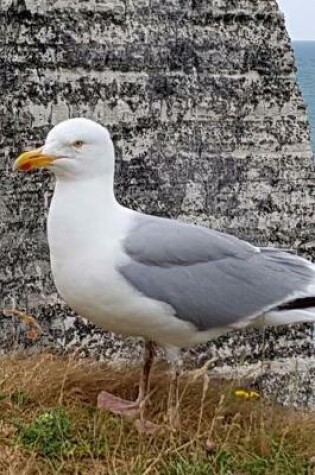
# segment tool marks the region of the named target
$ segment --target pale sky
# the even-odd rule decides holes
[[[315,0],[278,0],[278,3],[282,11],[285,15],[287,27],[292,40],[315,40]]]

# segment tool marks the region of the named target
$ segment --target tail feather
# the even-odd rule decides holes
[[[315,323],[315,305],[314,307],[304,308],[300,308],[284,310],[277,310],[277,309],[270,311],[264,315],[265,325],[281,325],[301,323]]]

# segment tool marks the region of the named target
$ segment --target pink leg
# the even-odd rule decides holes
[[[179,388],[178,385],[180,373],[180,366],[177,361],[173,363],[171,369],[170,382],[170,386],[168,403],[169,421],[169,426],[172,432],[177,430],[180,424],[179,413],[179,396],[178,392]]]
[[[97,403],[97,407],[100,409],[106,410],[116,415],[124,416],[128,418],[128,417],[132,419],[138,415],[140,410],[139,405],[137,401],[133,401],[125,400],[103,390],[98,396]]]
[[[144,363],[141,378],[139,387],[139,391],[137,400],[139,404],[144,403],[148,395],[150,387],[150,376],[153,363],[155,354],[155,344],[150,341],[145,343],[144,359]]]
[[[155,353],[155,346],[153,342],[150,341],[145,343],[144,363],[139,388],[139,393],[136,401],[130,401],[122,399],[110,393],[104,391],[99,394],[97,402],[98,408],[107,410],[116,415],[120,415],[131,419],[140,415],[143,419],[143,412],[145,403],[148,395],[150,383],[150,374]]]

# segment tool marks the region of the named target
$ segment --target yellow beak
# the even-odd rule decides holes
[[[15,161],[13,165],[13,171],[20,170],[24,171],[28,171],[34,168],[40,168],[50,164],[58,158],[55,156],[46,155],[42,153],[43,148],[42,147],[35,150],[22,153]]]

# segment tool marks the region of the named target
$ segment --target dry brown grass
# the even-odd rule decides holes
[[[77,361],[75,357],[62,358],[48,354],[29,358],[5,358],[0,361],[0,474],[45,474],[190,475],[294,474],[299,475],[315,473],[310,460],[315,454],[315,414],[283,408],[264,400],[246,401],[235,398],[233,384],[220,381],[211,381],[202,403],[202,381],[193,382],[183,377],[180,388],[180,428],[174,433],[167,431],[152,437],[138,434],[132,423],[98,410],[96,406],[97,393],[102,390],[111,391],[123,397],[136,398],[139,369],[128,367],[116,370],[106,365],[87,361]],[[65,438],[65,446],[47,455],[42,445],[32,446],[27,443],[27,429],[42,414],[47,414],[57,409],[62,411],[61,417],[69,418],[71,427]],[[160,424],[167,424],[168,377],[164,367],[159,365],[154,370],[152,381],[153,393],[146,417]],[[206,450],[207,439],[212,450]],[[26,429],[26,437],[20,437]]]

